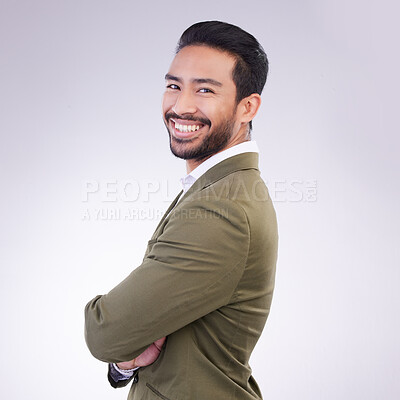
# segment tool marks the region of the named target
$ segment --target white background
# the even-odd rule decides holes
[[[110,0],[18,1],[0,0],[0,180],[1,184],[0,281],[1,345],[0,397],[6,399],[126,399],[128,389],[112,390],[106,379],[106,365],[91,357],[83,338],[83,308],[94,295],[107,292],[141,262],[146,243],[157,223],[157,218],[111,219],[112,214],[96,219],[95,210],[146,210],[153,213],[165,209],[179,189],[178,178],[185,173],[184,162],[171,156],[160,108],[165,76],[181,32],[196,21],[216,19],[234,23],[254,34],[263,45],[270,59],[270,72],[263,96],[263,105],[254,122],[254,136],[261,150],[261,171],[270,188],[278,216],[280,240],[276,287],[270,318],[252,357],[253,372],[266,400],[398,399],[400,395],[399,216],[398,106],[399,102],[398,11],[386,2],[308,0],[304,1],[188,1],[142,2]],[[135,202],[124,201],[122,187],[129,182],[140,190]],[[84,202],[87,184],[100,186]],[[308,182],[316,186],[316,196],[308,198]]]

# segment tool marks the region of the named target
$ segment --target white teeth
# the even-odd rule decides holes
[[[200,129],[200,126],[198,125],[182,125],[175,122],[175,129],[181,132],[194,132]]]

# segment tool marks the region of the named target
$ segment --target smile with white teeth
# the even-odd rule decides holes
[[[177,131],[184,132],[194,132],[200,129],[200,126],[198,125],[185,125],[179,124],[175,122],[175,128]]]

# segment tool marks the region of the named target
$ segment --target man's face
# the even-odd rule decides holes
[[[235,59],[226,53],[206,46],[186,46],[175,57],[166,76],[166,88],[163,98],[163,119],[169,133],[171,150],[175,156],[185,159],[192,159],[200,161],[226,148],[229,144],[230,140],[239,129],[240,125],[236,120],[236,87],[232,79],[232,73],[235,63]]]

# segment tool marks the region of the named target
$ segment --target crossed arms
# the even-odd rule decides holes
[[[110,363],[119,363],[133,360],[141,354],[153,343],[228,303],[243,273],[248,251],[250,237],[247,217],[241,206],[228,199],[203,199],[199,197],[194,200],[185,202],[170,215],[163,231],[150,243],[148,251],[141,265],[133,271],[129,276],[106,295],[97,296],[86,305],[85,312],[85,338],[91,353],[100,360]]]

